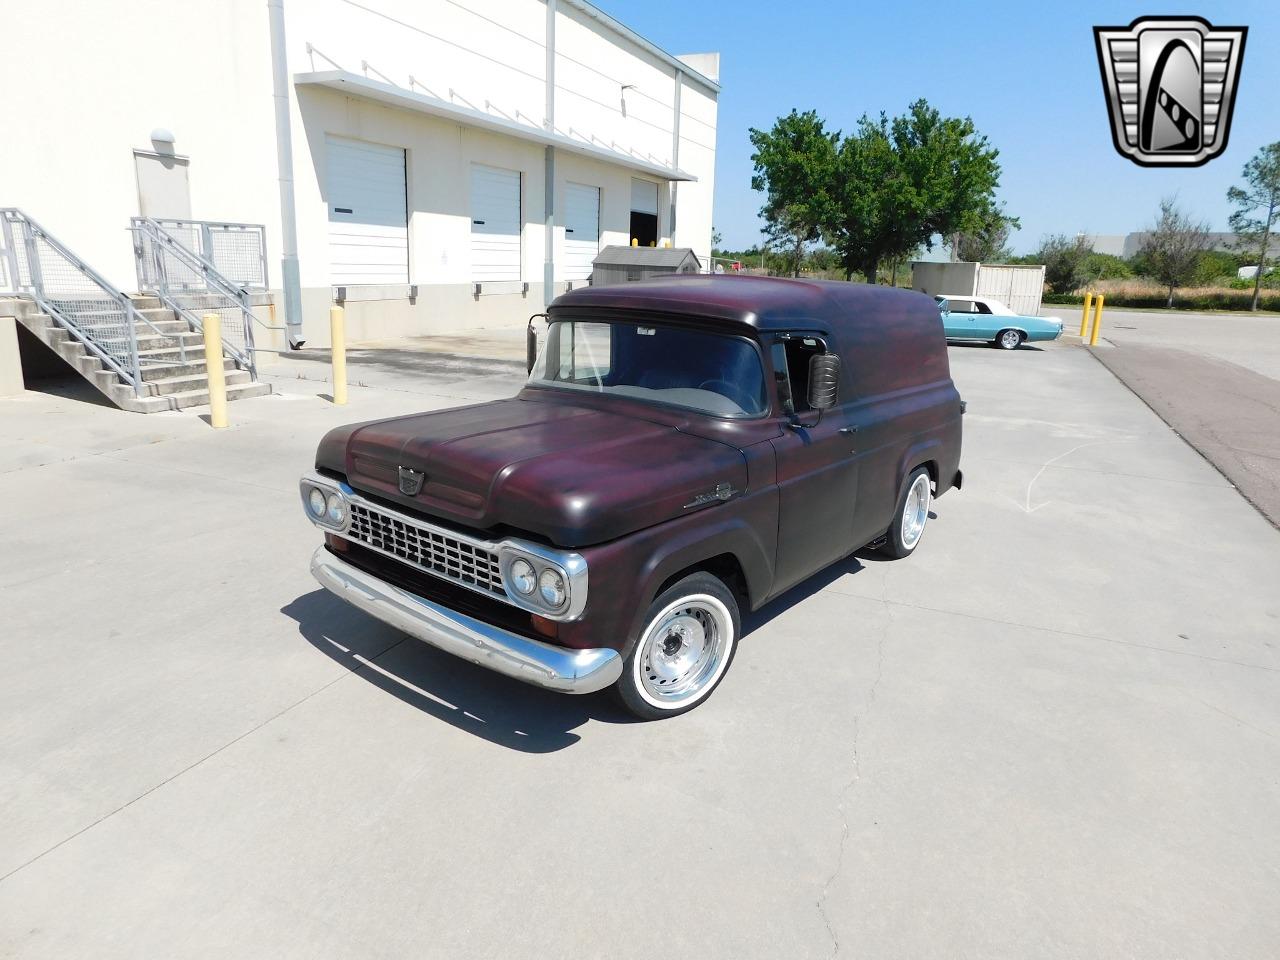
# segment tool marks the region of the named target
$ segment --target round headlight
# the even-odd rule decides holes
[[[541,596],[545,603],[554,608],[562,607],[566,596],[566,590],[563,576],[557,570],[545,569],[539,579],[539,587]]]
[[[340,497],[336,493],[332,493],[328,496],[327,503],[327,514],[330,522],[336,524],[341,524],[345,518],[345,505]]]
[[[320,518],[326,513],[326,499],[324,493],[318,488],[314,487],[310,489],[308,496],[308,508],[315,518]]]
[[[526,595],[532,594],[536,585],[536,577],[532,566],[526,561],[522,559],[515,559],[509,568],[512,585],[519,594]]]

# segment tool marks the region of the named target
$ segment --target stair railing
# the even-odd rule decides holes
[[[269,289],[264,225],[218,221],[206,221],[154,218],[157,224],[186,247],[210,262],[219,273],[236,286],[252,291],[265,291]]]
[[[173,366],[175,362],[139,357],[138,328],[147,327],[159,337],[169,337],[138,310],[131,300],[38,223],[17,208],[0,208],[0,232],[6,264],[6,286],[18,295],[31,298],[41,310],[133,389],[137,397],[144,394],[143,369],[148,366]],[[180,362],[185,363],[185,344],[177,337]]]
[[[203,316],[211,311],[220,315],[223,346],[227,354],[256,380],[257,376],[254,340],[254,325],[276,330],[255,316],[252,310],[249,290],[225,276],[207,257],[190,248],[154,218],[136,217],[130,220],[139,282],[143,292],[152,293],[197,331],[203,331]]]

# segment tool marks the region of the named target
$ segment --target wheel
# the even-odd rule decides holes
[[[888,532],[886,541],[880,549],[885,554],[896,559],[905,558],[914,552],[922,537],[927,522],[932,499],[930,478],[926,468],[920,467],[913,471],[905,481],[898,500],[894,521]]]
[[[1016,349],[1020,346],[1024,339],[1023,334],[1019,331],[1011,329],[1007,329],[999,332],[995,341],[995,345],[1001,349],[1010,350]]]
[[[689,575],[661,593],[648,608],[642,630],[631,651],[614,690],[623,707],[641,719],[652,720],[676,715],[688,711],[708,697],[722,678],[733,658],[740,629],[739,607],[733,594],[717,577],[701,572]]]

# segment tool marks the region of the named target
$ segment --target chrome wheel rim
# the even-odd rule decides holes
[[[908,491],[901,519],[901,537],[903,545],[909,549],[915,546],[922,534],[927,521],[931,498],[929,479],[925,474],[919,474]]]
[[[687,597],[671,605],[656,618],[644,635],[637,665],[640,682],[649,700],[667,706],[684,703],[701,695],[720,675],[732,636],[732,625],[722,604],[710,596]]]
[[[1020,344],[1020,335],[1014,331],[1006,331],[1002,336],[1002,346],[1007,349],[1014,349]]]

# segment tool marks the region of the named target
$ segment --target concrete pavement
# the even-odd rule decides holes
[[[0,954],[24,957],[654,957],[1272,957],[1280,937],[1280,649],[1280,536],[1219,475],[1083,350],[1058,343],[1039,351],[952,347],[953,373],[967,401],[964,490],[940,499],[920,550],[906,562],[852,557],[753,616],[733,667],[713,699],[687,716],[656,724],[628,723],[603,696],[567,699],[523,686],[404,639],[317,589],[305,564],[319,537],[301,515],[295,484],[324,429],[339,423],[510,394],[521,369],[416,368],[403,358],[352,366],[351,405],[328,406],[322,366],[294,360],[269,368],[279,395],[232,404],[232,429],[215,433],[189,414],[138,416],[42,394],[0,404],[0,490],[9,506],[0,558],[0,608],[6,611],[0,691]]]
[[[1185,440],[1221,471],[1270,522],[1280,528],[1280,317],[1272,315],[1190,314],[1104,310],[1104,337],[1094,356],[1140,397]]]
[[[1209,313],[1146,311],[1113,308],[1104,306],[1103,340],[1115,346],[1156,346],[1176,349],[1233,363],[1275,380],[1280,380],[1280,315],[1273,314],[1238,312]],[[1046,305],[1045,314],[1064,318],[1067,334],[1078,334],[1082,308]]]

